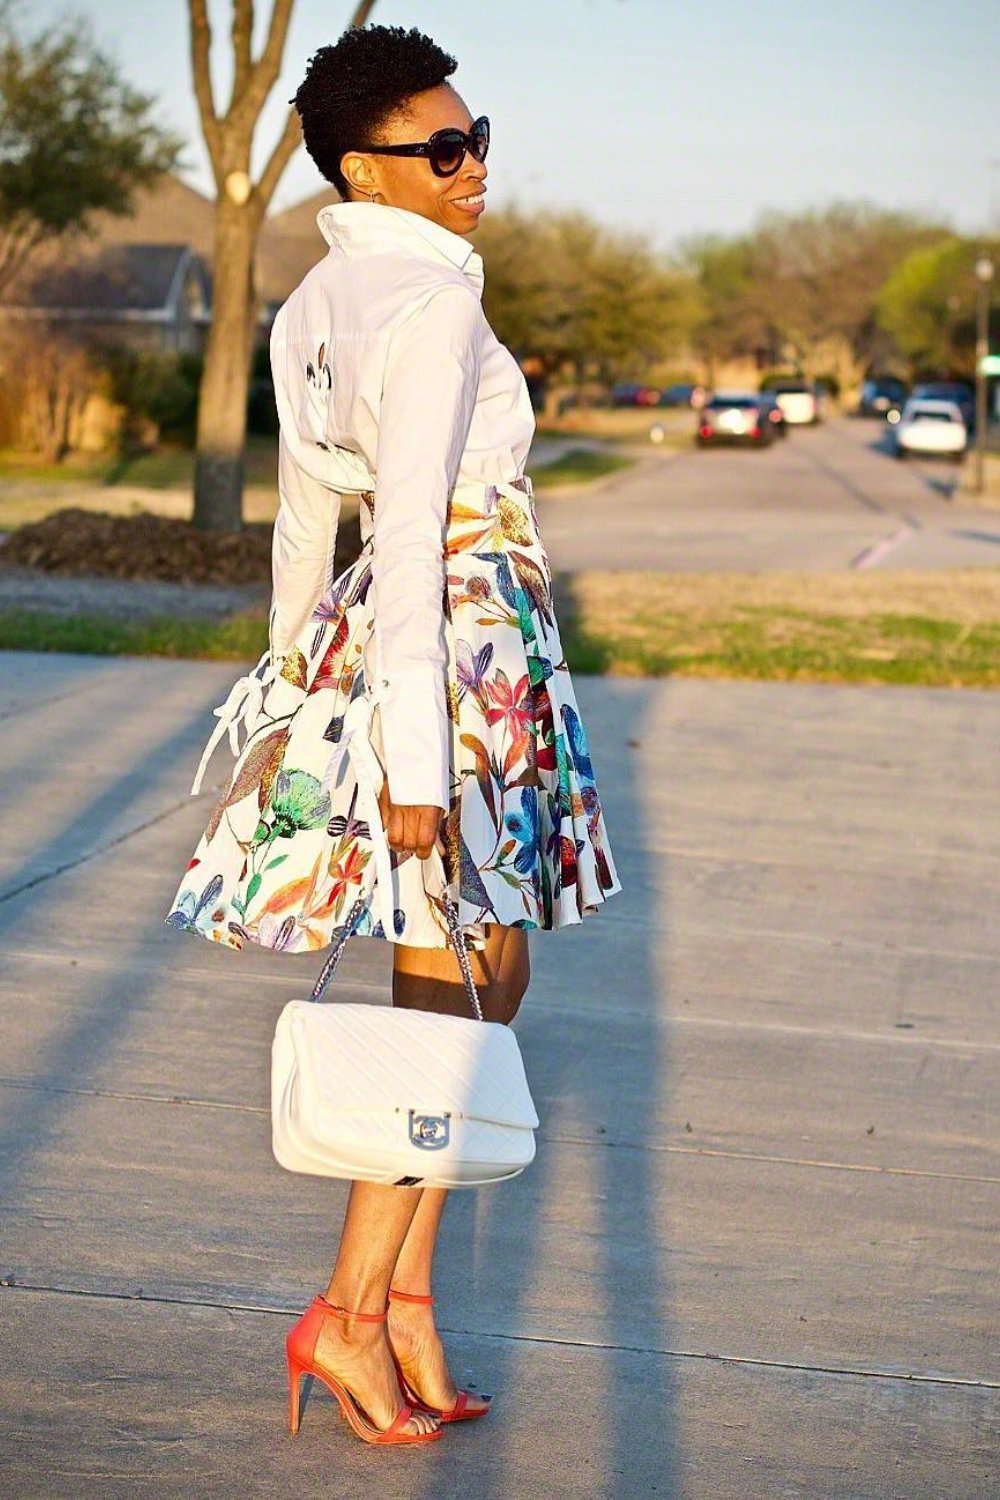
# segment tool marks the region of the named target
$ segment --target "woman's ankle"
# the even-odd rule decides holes
[[[401,1279],[398,1285],[395,1280],[390,1288],[389,1301],[390,1312],[394,1308],[432,1305],[434,1300],[429,1281],[416,1278],[407,1278],[405,1281]]]
[[[349,1318],[361,1323],[384,1318],[388,1309],[388,1289],[383,1279],[347,1282],[334,1276],[323,1294],[323,1298],[328,1304],[337,1308]]]

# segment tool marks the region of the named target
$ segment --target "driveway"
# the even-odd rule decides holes
[[[186,795],[196,758],[234,666],[24,655],[1,658],[0,890],[0,1204],[0,1492],[24,1500],[275,1500],[349,1500],[376,1494],[390,1500],[875,1500],[983,1500],[996,1493],[1000,1392],[996,1230],[1000,1193],[996,1092],[999,876],[994,813],[1000,696],[986,693],[742,683],[577,679],[623,888],[600,914],[563,933],[531,933],[532,983],[517,1025],[541,1121],[538,1160],[513,1184],[451,1195],[436,1274],[439,1313],[457,1376],[496,1393],[489,1421],[452,1428],[426,1453],[364,1449],[317,1388],[294,1441],[285,1428],[284,1331],[325,1279],[335,1249],[345,1185],[282,1172],[270,1155],[268,1051],[277,1012],[312,983],[319,957],[228,951],[164,927],[163,917],[214,799]],[[389,945],[360,937],[349,945],[334,987],[342,1000],[387,1000]],[[221,752],[208,775],[217,788],[230,763]]]
[[[971,505],[954,494],[958,468],[938,461],[899,463],[891,454],[881,424],[841,418],[814,429],[799,429],[765,451],[684,449],[680,455],[652,453],[636,467],[583,495],[539,500],[543,537],[553,565],[561,571],[595,568],[679,571],[822,571],[872,567],[916,569],[1000,565],[1000,512]]]

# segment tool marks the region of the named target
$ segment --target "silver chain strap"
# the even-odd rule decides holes
[[[449,939],[456,954],[471,1007],[477,1020],[484,1020],[478,992],[472,973],[467,949],[460,930],[458,907],[446,894],[443,899],[449,932]],[[334,973],[349,939],[368,904],[365,897],[361,896],[354,903],[342,928],[338,939],[323,967],[310,996],[313,1001],[321,1001]]]
[[[473,978],[467,949],[459,927],[459,915],[457,905],[445,894],[444,899],[446,917],[448,924],[450,938],[459,963],[469,1000],[477,1020],[484,1020],[477,988]]]
[[[359,897],[353,905],[341,930],[339,939],[325,963],[313,988],[310,998],[314,1001],[320,1001],[335,971],[345,947],[360,917],[365,909],[366,903],[364,897]]]

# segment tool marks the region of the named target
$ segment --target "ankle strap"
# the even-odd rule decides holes
[[[389,1299],[417,1304],[430,1305],[434,1303],[435,1299],[433,1295],[413,1294],[400,1291],[394,1289],[390,1289],[389,1294]]]
[[[323,1295],[317,1295],[316,1302],[325,1313],[344,1318],[350,1317],[362,1322],[377,1323],[385,1322],[387,1316],[387,1309],[379,1313],[369,1313],[357,1311],[353,1311],[331,1303]]]

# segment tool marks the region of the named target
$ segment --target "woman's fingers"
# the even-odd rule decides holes
[[[438,841],[439,826],[444,812],[437,806],[412,805],[402,806],[392,803],[385,781],[379,793],[379,807],[389,846],[396,851],[416,853],[419,858],[427,859]]]
[[[426,859],[432,851],[442,811],[435,806],[410,806],[402,809],[404,820],[404,847],[416,853],[419,858]]]

